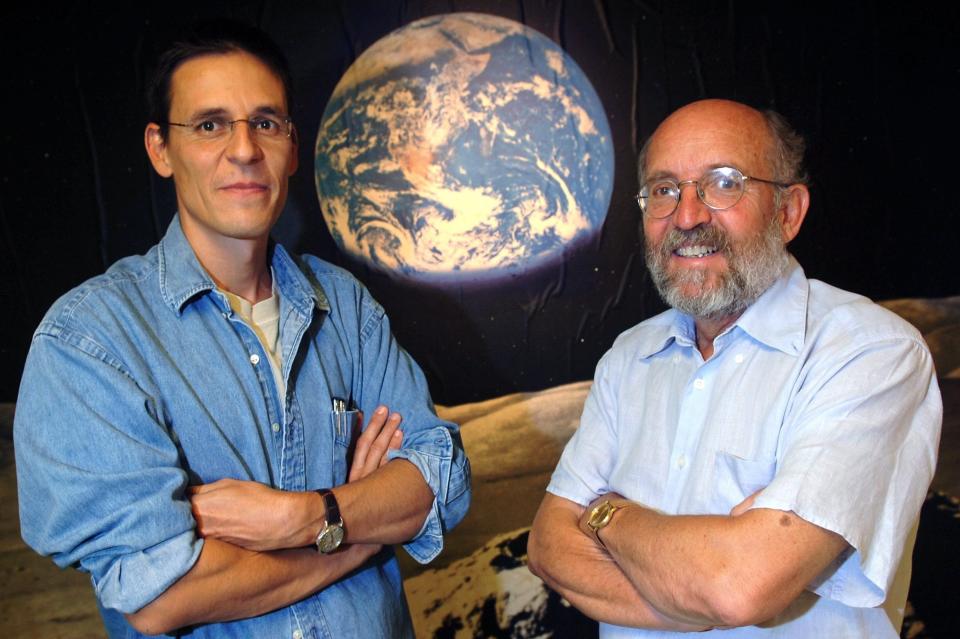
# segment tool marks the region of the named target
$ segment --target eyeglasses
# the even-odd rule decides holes
[[[752,180],[773,185],[782,188],[788,188],[787,184],[745,175],[738,169],[731,167],[719,167],[706,172],[699,180],[687,180],[678,182],[674,180],[665,178],[647,181],[642,187],[636,197],[643,214],[655,219],[663,219],[673,214],[679,203],[683,186],[690,184],[696,185],[697,194],[704,204],[714,210],[724,210],[735,206],[741,199],[744,193],[746,182]]]
[[[167,125],[183,127],[191,138],[198,141],[224,141],[230,138],[237,122],[245,122],[253,136],[267,140],[290,138],[292,131],[292,119],[288,117],[274,116],[259,116],[230,120],[225,117],[214,116],[200,118],[188,123],[166,122]]]

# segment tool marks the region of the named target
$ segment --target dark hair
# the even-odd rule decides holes
[[[179,66],[190,59],[206,55],[245,52],[257,58],[273,72],[283,85],[287,108],[292,110],[293,100],[292,78],[286,58],[280,48],[260,29],[236,21],[218,20],[218,21],[199,23],[160,55],[147,88],[147,104],[149,121],[159,124],[162,137],[166,139],[169,128],[167,124],[172,100],[171,81],[173,74]]]

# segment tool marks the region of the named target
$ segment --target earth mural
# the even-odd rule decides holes
[[[381,270],[417,280],[482,280],[514,275],[559,259],[567,249],[591,237],[603,224],[612,191],[614,161],[610,132],[602,104],[582,70],[563,50],[543,35],[519,23],[499,17],[470,13],[456,13],[418,20],[380,39],[355,61],[338,83],[323,115],[315,147],[315,180],[324,218],[336,243],[348,254]]]

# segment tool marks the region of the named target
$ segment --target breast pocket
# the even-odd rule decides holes
[[[773,478],[776,470],[776,460],[747,460],[719,450],[715,457],[713,492],[710,507],[711,512],[718,514],[728,514],[731,509],[749,496],[769,485]]]
[[[359,414],[358,410],[346,410],[344,411],[330,411],[331,426],[335,443],[333,451],[334,486],[346,483],[349,459],[352,455],[352,444],[355,440],[354,434],[359,432],[360,426],[357,422]]]

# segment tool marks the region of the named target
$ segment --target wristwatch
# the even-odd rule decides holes
[[[599,543],[603,546],[603,542],[599,536],[599,530],[607,526],[611,521],[614,513],[622,507],[612,505],[609,500],[605,500],[594,507],[589,516],[586,523]]]
[[[324,525],[317,535],[315,542],[318,551],[324,554],[333,553],[341,544],[345,535],[344,525],[336,498],[332,490],[326,488],[315,491],[324,499],[325,509],[325,520]]]

